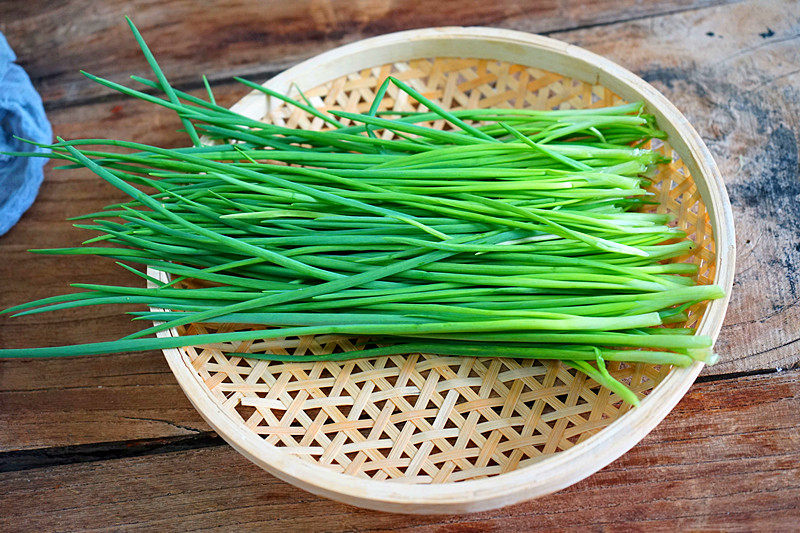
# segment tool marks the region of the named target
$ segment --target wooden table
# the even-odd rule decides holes
[[[800,518],[800,187],[797,144],[800,133],[800,5],[795,1],[750,1],[735,3],[711,0],[519,2],[515,0],[440,2],[370,0],[335,2],[331,0],[252,2],[32,0],[0,2],[0,26],[42,95],[56,134],[69,138],[99,136],[175,146],[183,142],[172,114],[111,93],[78,75],[79,68],[123,82],[130,73],[144,74],[148,69],[121,17],[126,12],[134,18],[176,87],[197,91],[201,72],[209,75],[223,104],[230,105],[247,91],[230,79],[238,74],[260,82],[308,56],[364,37],[409,28],[443,25],[489,25],[541,33],[588,48],[629,68],[661,89],[686,115],[711,148],[726,180],[737,222],[738,272],[728,316],[717,345],[722,362],[705,370],[680,405],[638,446],[598,474],[554,495],[505,509],[464,516],[407,517],[365,511],[321,499],[277,480],[244,459],[214,435],[184,397],[159,352],[77,359],[0,361],[0,530],[215,528],[305,530],[431,529],[442,530],[526,530],[534,528],[793,529]],[[54,171],[50,165],[36,204],[0,242],[0,307],[61,293],[69,282],[137,284],[137,279],[102,259],[35,256],[26,249],[77,245],[85,236],[64,220],[122,199],[119,193],[85,171]],[[0,320],[0,347],[29,347],[118,338],[136,329],[117,309],[88,309],[67,313]]]

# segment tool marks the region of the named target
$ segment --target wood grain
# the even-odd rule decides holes
[[[88,444],[102,442],[193,435],[210,430],[179,388],[161,353],[151,352],[104,357],[81,358],[80,364],[71,359],[0,362],[0,371],[0,451]]]
[[[465,516],[403,516],[365,511],[318,498],[270,477],[227,446],[0,474],[2,484],[0,529],[115,529],[179,530],[229,528],[235,523],[238,530],[332,530],[513,531],[540,528],[663,530],[709,529],[777,531],[791,529],[800,517],[800,427],[796,414],[800,408],[800,370],[778,374],[697,384],[657,430],[625,456],[594,476],[554,495],[504,509]]]
[[[333,47],[367,37],[411,28],[454,25],[498,25],[538,32],[550,32],[588,25],[601,24],[717,4],[721,0],[666,0],[661,2],[624,0],[546,2],[507,0],[488,2],[481,0],[438,2],[435,9],[422,0],[395,2],[388,0],[317,0],[252,2],[240,0],[206,2],[178,1],[164,2],[113,0],[100,3],[90,0],[76,0],[54,3],[49,0],[0,3],[0,27],[50,106],[59,106],[108,94],[102,87],[87,84],[77,72],[81,69],[117,80],[149,71],[123,19],[124,14],[132,16],[174,84],[197,83],[202,72],[212,79],[228,78],[232,73],[276,73],[290,65]]]
[[[605,55],[642,74],[674,101],[706,139],[728,181],[736,215],[740,268],[726,324],[717,345],[723,362],[704,371],[708,375],[797,365],[800,330],[800,307],[794,294],[798,279],[800,252],[795,248],[800,219],[794,199],[800,192],[797,159],[800,72],[796,50],[800,14],[795,3],[750,2],[742,5],[722,6],[555,34],[556,38],[570,41]],[[192,412],[157,351],[142,355],[120,356],[81,362],[89,377],[111,375],[102,388],[90,391],[85,380],[68,371],[70,361],[0,361],[0,421],[10,425],[0,438],[2,450],[186,434],[179,426],[202,430],[207,426]],[[106,260],[83,257],[78,260],[29,254],[26,249],[75,245],[85,237],[64,218],[97,209],[122,198],[117,191],[85,171],[54,171],[51,166],[36,203],[0,242],[0,307],[65,292],[68,282],[138,283],[138,279]],[[169,146],[180,146],[179,122],[168,112],[131,99],[116,99],[54,110],[49,112],[56,134],[69,138],[102,135]],[[13,319],[0,315],[0,346],[15,347],[54,345],[117,338],[137,329],[116,307]],[[230,105],[245,93],[236,83],[215,83],[215,91],[222,105]],[[36,401],[13,418],[9,406]],[[130,419],[136,409],[147,413],[146,418],[165,422]],[[113,406],[99,416],[97,405]],[[47,383],[38,388],[29,379],[40,379]],[[523,29],[515,18],[505,24]],[[144,375],[162,379],[159,386]],[[775,35],[763,38],[768,27]]]

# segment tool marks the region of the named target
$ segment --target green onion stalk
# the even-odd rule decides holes
[[[33,251],[44,254],[104,256],[148,281],[145,287],[73,284],[82,291],[20,304],[4,311],[18,316],[104,304],[142,304],[152,310],[131,312],[133,320],[155,324],[119,340],[61,347],[0,350],[0,358],[91,355],[220,343],[232,354],[273,361],[337,361],[428,352],[445,356],[556,359],[582,372],[626,402],[637,404],[638,396],[608,373],[606,361],[682,366],[713,361],[712,340],[680,326],[690,305],[724,296],[719,286],[696,284],[696,265],[682,261],[694,246],[683,231],[670,225],[671,216],[641,210],[653,201],[647,190],[650,176],[666,159],[646,146],[649,139],[666,137],[640,102],[604,108],[576,110],[467,109],[448,111],[393,76],[386,79],[367,112],[325,111],[243,79],[239,83],[307,112],[325,125],[319,132],[263,123],[218,106],[206,78],[207,100],[172,88],[135,26],[128,21],[156,79],[133,77],[143,91],[84,73],[91,80],[122,93],[175,111],[189,137],[189,147],[171,149],[112,139],[56,140],[45,157],[62,160],[65,168],[86,168],[126,194],[130,200],[75,218],[76,227],[97,233],[78,247]],[[304,356],[238,352],[249,341],[290,336],[326,334],[368,336],[368,347],[340,353]],[[231,332],[161,337],[152,334],[193,323],[240,324]],[[380,110],[390,84],[419,104],[419,110]],[[166,283],[141,272],[149,266],[169,275]],[[445,130],[430,127],[432,121],[447,122]]]

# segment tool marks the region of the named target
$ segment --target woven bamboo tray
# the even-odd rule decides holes
[[[347,362],[279,363],[224,356],[223,352],[268,351],[301,355],[353,349],[371,342],[366,337],[326,335],[163,350],[170,366],[187,396],[209,424],[239,452],[277,477],[317,494],[366,508],[407,513],[446,513],[485,510],[544,495],[573,484],[612,462],[643,438],[679,401],[702,368],[701,362],[688,368],[610,363],[610,372],[645,399],[634,409],[587,377],[555,361],[444,357],[428,354],[410,354]],[[318,108],[365,112],[384,77],[394,75],[447,108],[479,107],[586,108],[644,99],[669,141],[653,146],[673,159],[654,179],[652,189],[660,203],[656,210],[673,214],[697,245],[690,255],[675,259],[699,264],[698,282],[720,284],[729,295],[735,266],[732,213],[721,176],[706,146],[685,118],[662,94],[627,70],[588,51],[551,39],[514,31],[483,28],[435,28],[396,33],[347,45],[298,64],[264,84],[277,91],[296,95],[298,86]],[[323,121],[254,91],[232,108],[250,117],[292,127],[322,129]],[[713,338],[719,333],[728,298],[690,309],[688,325]],[[193,324],[159,336],[247,329],[246,325]],[[415,103],[391,86],[383,108],[411,110]],[[165,273],[151,271],[166,281]]]

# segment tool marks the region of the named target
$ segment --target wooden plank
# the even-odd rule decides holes
[[[210,430],[182,392],[161,353],[150,352],[103,357],[83,357],[76,359],[15,361],[0,361],[0,427],[0,451],[86,444],[133,439],[145,439],[196,434]]]
[[[35,0],[31,2],[7,2],[0,5],[0,27],[49,105],[56,106],[108,94],[107,90],[85,82],[78,72],[79,68],[115,80],[150,72],[123,20],[123,14],[131,15],[173,82],[178,84],[197,83],[202,72],[214,79],[229,77],[231,73],[277,72],[301,60],[333,47],[370,36],[413,28],[450,25],[499,25],[534,32],[545,32],[654,15],[715,4],[721,0],[667,0],[660,2],[641,2],[634,0],[609,0],[589,3],[578,0],[563,2],[519,2],[515,0],[441,2],[432,10],[430,4],[421,0],[393,3],[382,0],[321,0],[250,2],[227,0],[208,4],[200,2],[132,2],[121,0],[103,2],[102,7],[90,0],[75,0],[55,4],[46,0]]]
[[[800,406],[800,370],[779,374],[705,383],[695,386],[668,418],[637,447],[601,472],[556,494],[501,510],[461,516],[405,516],[365,511],[316,497],[277,480],[251,464],[227,446],[0,474],[2,484],[0,529],[28,528],[35,529],[123,528],[152,530],[237,527],[246,529],[331,530],[528,530],[534,528],[651,529],[664,530],[709,529],[788,530],[800,519],[800,423],[796,415]]]

